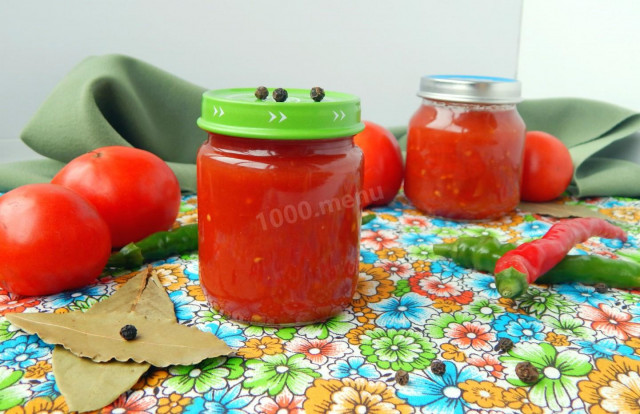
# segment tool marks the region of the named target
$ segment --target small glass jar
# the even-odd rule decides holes
[[[232,89],[205,92],[199,126],[208,132],[208,138],[198,152],[197,173],[200,283],[211,305],[231,319],[265,325],[291,325],[321,321],[340,313],[352,300],[358,279],[360,222],[361,214],[359,197],[363,178],[363,155],[352,139],[362,128],[359,99],[351,95],[329,92],[321,102],[313,102],[307,90],[289,89],[286,102],[255,99],[253,89]]]
[[[422,80],[419,95],[423,98],[421,106],[413,116],[409,123],[404,191],[406,195],[417,208],[428,214],[451,219],[472,220],[496,218],[512,210],[517,206],[520,196],[520,181],[524,148],[525,126],[516,108],[516,103],[520,101],[520,83],[514,79],[469,76],[424,76]]]

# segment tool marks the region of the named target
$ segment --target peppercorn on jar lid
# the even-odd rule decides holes
[[[206,91],[202,98],[202,113],[196,124],[206,131],[225,135],[252,138],[277,139],[287,140],[336,138],[354,135],[363,130],[365,125],[361,122],[360,99],[356,96],[338,92],[326,91],[320,101],[314,101],[308,89],[287,89],[286,101],[278,102],[271,95],[263,99],[256,98],[256,88],[237,88]]]
[[[513,104],[521,101],[521,84],[518,80],[509,78],[477,76],[455,75],[430,75],[421,78],[420,89],[417,96],[437,100],[470,103],[503,104]]]

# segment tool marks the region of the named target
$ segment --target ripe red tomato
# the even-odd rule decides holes
[[[96,149],[80,156],[70,162],[58,172],[51,182],[70,188],[84,197],[93,205],[109,226],[113,247],[120,247],[132,242],[138,241],[155,232],[168,230],[176,219],[180,206],[181,194],[178,181],[174,173],[162,159],[147,151],[135,148],[122,146],[110,146]]]
[[[549,201],[557,198],[566,190],[573,176],[573,166],[571,156],[568,149],[562,141],[550,134],[540,131],[528,131],[526,135],[520,199],[524,201],[537,202]]]
[[[84,286],[95,280],[101,273],[111,253],[111,245],[108,227],[93,206],[76,193],[66,188],[51,184],[31,184],[19,187],[0,196],[0,271],[0,286],[10,292],[20,295],[46,295]]]
[[[403,160],[401,151],[397,140],[389,130],[372,122],[364,121],[365,129],[354,137],[355,144],[364,152],[364,178],[362,196],[362,208],[371,205],[385,205],[392,201],[399,191],[403,178]]]

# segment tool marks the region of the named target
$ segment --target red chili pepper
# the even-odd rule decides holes
[[[542,238],[523,244],[503,255],[496,263],[494,272],[496,279],[496,286],[502,297],[513,298],[521,295],[532,282],[552,268],[564,258],[574,245],[583,242],[592,237],[614,238],[626,241],[628,236],[622,229],[604,220],[597,218],[577,218],[563,220],[553,225]]]

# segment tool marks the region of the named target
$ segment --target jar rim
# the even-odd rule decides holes
[[[418,96],[437,100],[468,103],[505,104],[514,104],[522,101],[521,94],[521,83],[516,79],[501,77],[480,76],[468,75],[428,75],[421,78]]]

